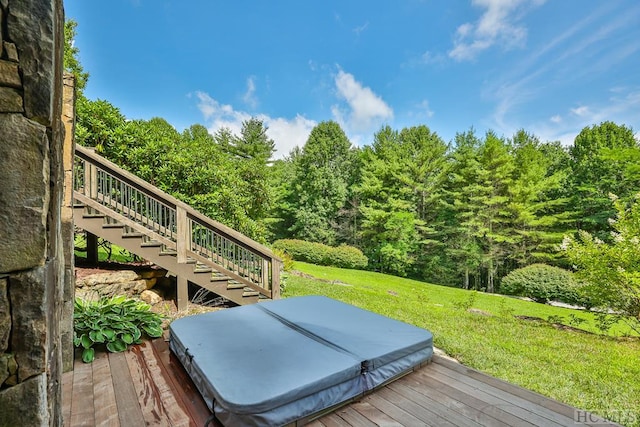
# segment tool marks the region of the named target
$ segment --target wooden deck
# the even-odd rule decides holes
[[[574,426],[574,408],[473,370],[441,357],[434,356],[433,362],[355,402],[343,407],[308,424],[313,427],[426,426]],[[203,426],[211,414],[192,382],[176,358],[171,353],[164,339],[158,339],[132,348],[124,353],[99,353],[91,365],[76,359],[74,371],[64,374],[63,383],[63,403],[64,425],[69,427],[84,426]],[[595,425],[617,425],[600,421]]]

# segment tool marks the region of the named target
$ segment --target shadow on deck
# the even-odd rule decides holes
[[[307,425],[316,427],[351,426],[571,426],[579,425],[574,420],[575,408],[547,398],[541,395],[484,374],[439,356],[434,356],[433,362],[380,389]],[[98,353],[93,364],[85,364],[76,358],[74,370],[63,375],[63,410],[65,426],[142,426],[146,425],[169,426],[203,426],[210,415],[208,408],[178,360],[170,351],[165,339],[156,339],[131,348],[123,353]],[[591,416],[592,425],[616,425]]]

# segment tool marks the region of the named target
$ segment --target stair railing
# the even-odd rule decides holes
[[[102,157],[86,147],[76,146],[74,169],[74,198],[89,207],[101,211],[105,209],[115,213],[139,230],[143,228],[150,237],[163,243],[167,248],[176,251],[178,263],[187,263],[190,259],[210,266],[219,272],[253,289],[270,298],[279,298],[281,260],[269,249],[227,226],[207,217],[191,207]]]

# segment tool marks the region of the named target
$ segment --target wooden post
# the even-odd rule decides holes
[[[180,275],[181,276],[177,276],[177,307],[179,311],[186,310],[188,306],[188,300],[189,302],[188,293],[188,283],[187,279]]]
[[[280,271],[281,265],[280,261],[272,258],[271,262],[271,266],[272,270],[271,291],[272,299],[280,299]]]
[[[187,251],[190,246],[191,236],[190,226],[186,210],[180,206],[176,206],[176,222],[177,233],[176,240],[177,262],[184,265],[187,261]]]
[[[270,260],[262,258],[261,281],[262,281],[261,285],[264,289],[271,290],[271,287],[269,279],[269,261]]]
[[[97,167],[85,160],[84,171],[84,193],[89,197],[95,200],[97,199],[98,191],[98,178],[97,180],[98,172]]]
[[[98,262],[98,237],[92,233],[86,232],[86,239],[87,257],[87,261],[89,265],[93,266],[97,266]]]

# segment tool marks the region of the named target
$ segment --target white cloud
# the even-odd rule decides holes
[[[428,100],[425,99],[416,107],[423,112],[426,116],[428,118],[432,117],[434,114],[430,107]]]
[[[243,96],[243,100],[250,108],[254,109],[257,107],[258,101],[255,95],[256,88],[255,83],[255,76],[250,76],[247,80],[247,90]]]
[[[581,106],[579,107],[578,107],[570,109],[571,113],[572,113],[577,116],[582,116],[580,117],[587,116],[589,113],[590,115],[589,107],[585,106]]]
[[[569,109],[568,114],[561,118],[561,123],[553,120],[558,115],[551,118],[552,124],[546,122],[529,125],[525,126],[543,140],[550,141],[559,141],[566,145],[571,145],[579,132],[586,127],[599,124],[605,121],[610,121],[628,126],[632,126],[640,115],[640,88],[627,88],[621,93],[619,87],[611,90],[612,96],[601,102]]]
[[[562,117],[559,115],[555,115],[550,118],[550,121],[557,124],[562,122]]]
[[[381,97],[377,95],[368,87],[363,86],[360,82],[356,81],[353,75],[345,72],[340,69],[334,79],[338,97],[345,101],[346,105],[333,105],[331,109],[334,117],[336,121],[345,127],[348,132],[351,131],[356,133],[370,131],[375,127],[380,125],[386,120],[393,118],[393,111],[390,106],[383,101]]]
[[[420,57],[419,61],[420,63],[428,65],[433,64],[441,64],[445,62],[446,58],[442,53],[434,53],[429,51],[425,51]]]
[[[295,118],[291,119],[281,118],[273,118],[262,115],[258,117],[263,119],[268,128],[267,134],[275,141],[277,150],[273,157],[277,159],[285,157],[289,154],[294,147],[303,147],[307,140],[311,131],[317,124],[316,122],[298,114]]]
[[[545,0],[472,0],[472,4],[486,10],[475,23],[465,23],[459,26],[454,37],[454,47],[449,52],[450,57],[459,61],[472,60],[481,52],[496,44],[500,45],[506,49],[522,46],[527,36],[527,29],[519,23],[526,7],[532,7],[542,4]]]
[[[242,122],[255,117],[263,122],[268,129],[267,134],[275,143],[276,151],[273,158],[279,159],[287,156],[295,146],[303,147],[311,131],[317,123],[298,114],[295,118],[291,119],[279,117],[271,117],[263,114],[253,115],[245,111],[235,110],[232,105],[222,104],[204,92],[195,92],[198,100],[198,107],[204,117],[206,125],[211,134],[222,128],[227,128],[234,134],[239,134],[242,127]]]
[[[369,27],[369,23],[368,21],[364,23],[364,24],[353,29],[352,31],[358,36]]]

